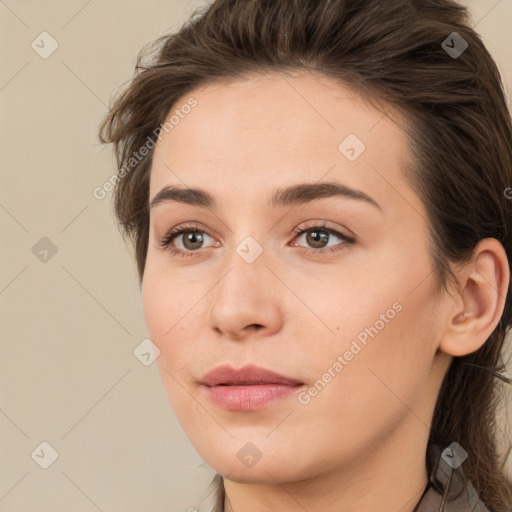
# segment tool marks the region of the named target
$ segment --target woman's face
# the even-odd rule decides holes
[[[160,195],[150,212],[150,237],[142,291],[145,316],[151,338],[160,350],[159,370],[175,414],[198,453],[214,469],[231,480],[272,483],[302,480],[331,471],[340,471],[405,447],[423,458],[433,406],[448,359],[438,351],[444,295],[437,293],[428,250],[427,216],[422,202],[402,175],[411,157],[405,133],[391,118],[362,102],[351,90],[324,77],[271,75],[228,84],[214,84],[194,91],[173,107],[172,129],[163,132],[154,153],[150,187],[150,203],[165,187],[202,190],[212,199],[208,206],[203,195],[188,193]],[[217,381],[206,380],[206,374],[224,364],[236,370],[252,364],[291,379],[287,382],[259,373],[238,377],[221,372]],[[189,231],[167,239],[168,246],[160,245],[171,230],[182,227]],[[194,108],[179,109],[192,97],[198,102]],[[339,185],[339,190],[320,186],[326,182]]]

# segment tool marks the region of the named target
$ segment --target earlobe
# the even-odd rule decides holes
[[[460,288],[452,303],[452,308],[446,319],[446,327],[439,346],[440,350],[452,356],[462,356],[467,355],[477,350],[484,344],[498,324],[503,311],[510,280],[510,270],[505,250],[497,239],[488,238],[480,241],[475,248],[472,260],[457,272]]]

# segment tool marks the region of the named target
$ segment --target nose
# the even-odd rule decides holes
[[[211,297],[211,305],[209,313],[209,323],[218,335],[223,335],[231,340],[241,341],[248,338],[259,338],[269,336],[281,330],[283,319],[282,305],[278,291],[281,283],[268,268],[263,253],[257,260],[247,264],[235,251],[228,263],[228,269],[212,292]]]

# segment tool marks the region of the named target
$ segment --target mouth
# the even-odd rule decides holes
[[[200,381],[209,399],[217,406],[227,410],[236,411],[253,411],[265,408],[272,402],[289,397],[305,384],[302,381],[279,374],[270,370],[252,365],[245,366],[237,370],[230,366],[225,365],[216,368],[204,376]]]

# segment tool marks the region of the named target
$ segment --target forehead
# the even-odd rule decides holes
[[[201,187],[211,190],[213,195],[226,193],[228,188],[236,195],[287,185],[296,181],[318,180],[324,176],[360,189],[373,190],[377,196],[386,194],[385,188],[391,186],[408,187],[401,175],[401,170],[408,165],[410,155],[406,134],[402,128],[406,120],[396,111],[387,106],[385,111],[371,106],[351,88],[323,75],[300,74],[292,76],[281,73],[256,75],[232,82],[217,82],[195,89],[178,100],[169,113],[167,119],[173,118],[172,129],[162,131],[154,153],[151,175],[150,199],[165,185],[172,184]],[[182,108],[192,99],[196,102],[194,108]],[[379,174],[384,174],[389,184],[379,178]]]

